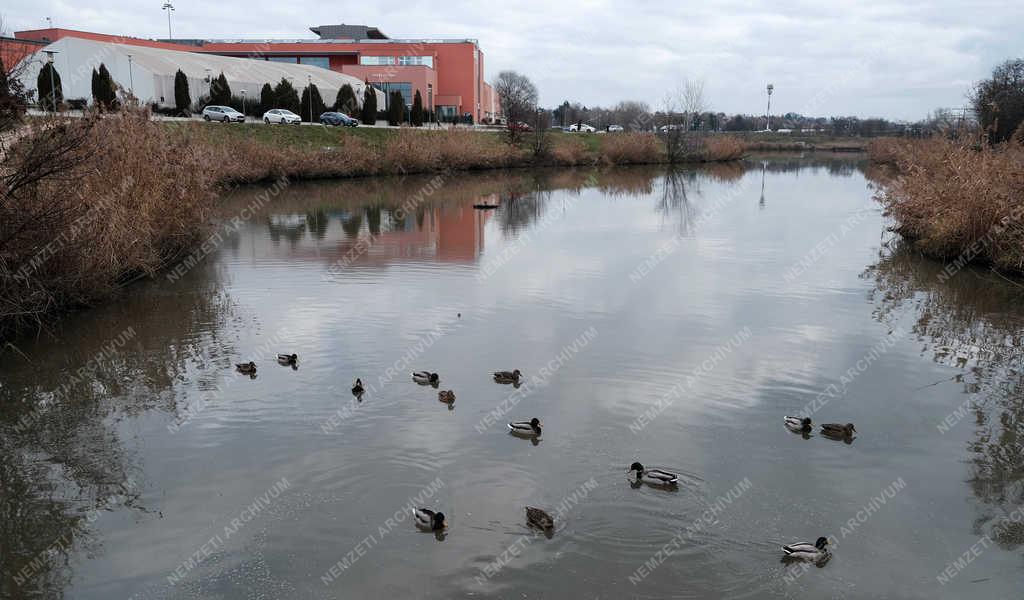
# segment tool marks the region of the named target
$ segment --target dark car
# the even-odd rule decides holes
[[[337,112],[326,112],[320,115],[319,120],[321,124],[335,126],[343,126],[354,127],[358,126],[359,122],[345,114]]]

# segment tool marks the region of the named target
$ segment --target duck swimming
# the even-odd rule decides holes
[[[416,508],[414,511],[414,516],[417,527],[430,531],[440,531],[444,529],[448,526],[445,517],[443,513],[424,508]]]
[[[528,525],[545,530],[549,530],[554,528],[554,519],[547,513],[543,510],[538,508],[527,506],[525,508],[527,521]]]
[[[236,368],[240,373],[247,374],[251,375],[256,373],[257,368],[254,362],[250,362],[248,363],[236,364]]]
[[[439,376],[437,373],[433,373],[426,371],[413,372],[412,377],[415,382],[422,385],[435,385],[439,383]]]
[[[541,435],[541,428],[542,424],[536,417],[527,422],[511,422],[507,424],[512,434],[531,436],[537,436]]]
[[[493,375],[495,382],[504,384],[513,383],[518,383],[518,382],[522,373],[517,369],[513,371],[503,371],[495,372]]]
[[[782,546],[782,549],[785,554],[785,558],[789,559],[809,561],[818,561],[828,556],[830,551],[827,549],[828,541],[827,537],[819,537],[814,544],[803,542]]]
[[[438,397],[439,401],[449,404],[453,403],[456,398],[454,392],[451,390],[439,391]]]
[[[804,432],[812,430],[812,420],[807,417],[784,416],[784,420],[785,426],[789,429],[796,432]]]
[[[357,379],[353,387],[351,388],[352,394],[358,396],[363,394],[365,390],[362,383],[360,378]]]
[[[851,437],[856,431],[854,424],[850,423],[844,424],[831,423],[821,424],[821,430],[823,434],[835,437]]]
[[[646,469],[640,462],[633,462],[629,469],[630,472],[636,472],[636,481],[650,484],[649,485],[671,486],[678,484],[678,476],[672,473],[658,469]]]
[[[280,364],[285,365],[294,365],[297,361],[297,354],[278,354],[277,359]]]

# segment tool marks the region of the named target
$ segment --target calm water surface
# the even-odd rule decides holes
[[[941,265],[909,253],[889,234],[862,166],[853,161],[775,160],[669,174],[662,170],[540,171],[292,185],[275,195],[248,188],[225,199],[222,218],[242,217],[233,233],[220,228],[208,254],[176,282],[162,276],[132,288],[121,302],[70,317],[56,331],[5,350],[0,371],[0,529],[0,592],[4,598],[791,598],[1019,598],[1024,580],[1022,339],[1024,286],[981,269],[942,276]],[[832,535],[835,557],[821,568],[798,569],[781,563],[778,544]],[[816,422],[854,422],[859,433],[851,443],[786,432],[782,416],[810,410]],[[624,471],[634,460],[680,473],[678,490],[632,487]],[[445,536],[418,533],[402,509],[411,502],[446,512],[450,526]],[[525,527],[524,504],[558,511],[559,528],[550,539]],[[458,398],[451,408],[408,376],[420,368],[437,372]],[[538,441],[511,437],[502,423],[537,416],[545,425]],[[522,388],[494,384],[488,373],[518,367],[526,375]],[[233,363],[251,360],[259,365],[255,380],[233,372]],[[277,365],[273,354],[298,352],[298,369]],[[348,391],[357,376],[370,390],[357,402]],[[495,211],[472,210],[480,202],[501,204]]]

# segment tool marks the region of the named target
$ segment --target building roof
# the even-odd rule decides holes
[[[323,98],[330,101],[346,83],[361,97],[365,82],[355,77],[316,66],[239,58],[137,45],[103,42],[73,37],[65,37],[44,49],[56,51],[56,68],[61,75],[65,98],[91,97],[91,71],[104,63],[116,81],[124,90],[132,86],[137,96],[144,102],[156,101],[163,96],[165,102],[173,101],[173,81],[177,70],[183,71],[189,81],[190,89],[195,97],[209,89],[210,79],[223,73],[235,94],[245,90],[249,98],[258,98],[264,83],[275,85],[284,78],[289,79],[299,92],[310,82],[318,87]],[[23,59],[28,63],[22,78],[27,88],[34,89],[37,75],[44,61],[40,51]],[[383,95],[378,92],[379,102],[383,103]]]
[[[390,39],[386,35],[377,28],[363,25],[351,25],[341,24],[339,25],[322,25],[309,28],[311,31],[316,34],[322,39],[340,39],[359,40],[374,39],[381,40]]]

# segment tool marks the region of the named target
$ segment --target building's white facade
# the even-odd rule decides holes
[[[365,83],[354,77],[315,66],[275,62],[256,59],[238,58],[95,41],[71,37],[66,37],[25,58],[26,66],[20,78],[27,89],[36,90],[38,74],[47,60],[46,51],[54,51],[54,65],[61,78],[63,96],[66,100],[83,98],[92,103],[91,74],[101,63],[105,64],[113,79],[122,90],[131,90],[142,104],[154,103],[169,107],[174,107],[174,78],[179,69],[187,76],[193,103],[201,102],[209,93],[210,81],[224,73],[233,95],[241,95],[244,89],[246,98],[258,103],[263,85],[269,83],[272,87],[287,77],[300,95],[310,81],[318,88],[326,105],[333,104],[339,89],[346,84],[351,85],[360,103],[363,97]],[[377,90],[378,106],[385,106],[384,93]]]

